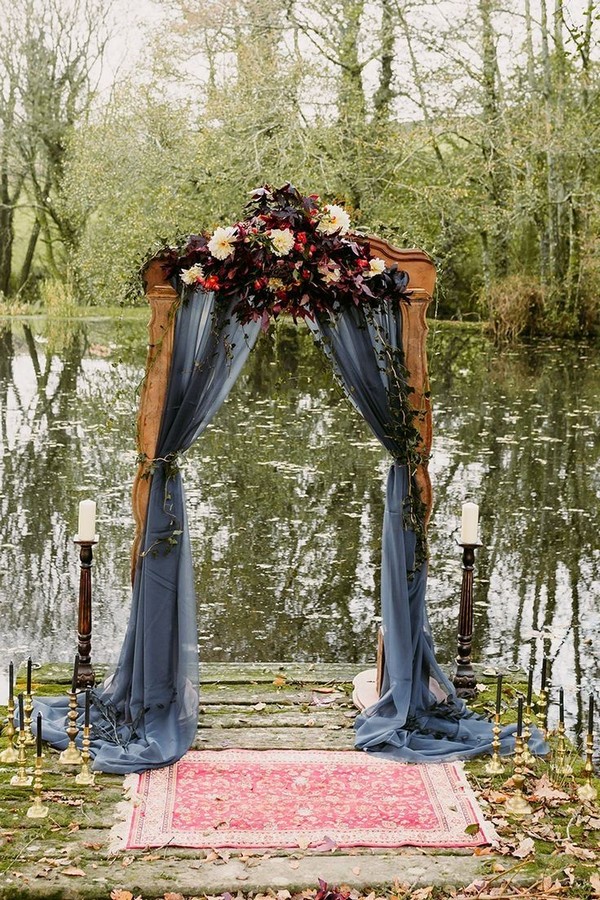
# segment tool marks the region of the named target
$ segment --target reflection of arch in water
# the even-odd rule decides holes
[[[132,555],[132,582],[137,562],[140,544],[146,520],[151,480],[144,460],[155,459],[173,349],[175,311],[178,295],[166,276],[163,262],[159,256],[150,261],[144,273],[146,295],[151,308],[151,319],[149,325],[149,345],[145,377],[141,394],[138,421],[138,449],[141,460],[133,486],[133,510],[136,526]],[[432,427],[427,360],[425,343],[427,332],[426,313],[435,285],[435,268],[429,256],[421,250],[395,248],[382,239],[370,237],[369,241],[372,254],[383,258],[388,265],[395,265],[408,273],[411,302],[401,304],[402,318],[402,345],[411,388],[410,403],[421,414],[414,419],[420,431],[425,460],[431,451]],[[416,477],[427,512],[427,521],[431,513],[432,499],[431,485],[426,462],[417,470]]]

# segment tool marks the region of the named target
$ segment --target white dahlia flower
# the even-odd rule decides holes
[[[335,205],[326,205],[324,208],[324,213],[316,229],[324,234],[332,234],[337,232],[341,235],[345,235],[349,231],[350,225],[350,218],[348,214],[342,207]]]
[[[269,234],[275,254],[280,257],[288,255],[294,246],[295,240],[294,236],[289,229],[272,229]]]
[[[185,270],[180,273],[181,280],[187,285],[191,285],[196,283],[205,276],[203,268],[200,264],[196,264]]]
[[[215,259],[224,260],[234,253],[234,245],[236,238],[236,231],[234,227],[231,226],[227,227],[217,227],[208,244],[208,249]]]

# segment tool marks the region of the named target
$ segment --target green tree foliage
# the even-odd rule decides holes
[[[403,245],[420,245],[434,256],[440,272],[442,314],[491,316],[506,335],[533,329],[572,333],[597,327],[599,280],[597,128],[600,123],[599,79],[596,47],[598,18],[595,0],[564,6],[562,0],[526,0],[507,4],[494,0],[466,0],[462,7],[426,4],[415,0],[169,0],[164,21],[146,53],[147,64],[94,120],[76,128],[58,207],[73,238],[69,240],[84,297],[93,302],[115,302],[148,251],[184,233],[237,219],[248,192],[259,183],[293,181],[298,187],[346,204],[356,224]]]
[[[69,144],[74,129],[85,121],[94,97],[95,85],[108,34],[107,27],[110,5],[99,0],[13,0],[2,3],[0,26],[0,294],[20,293],[26,288],[31,277],[35,257],[43,257],[43,271],[56,278],[64,277],[68,264],[64,251],[71,253],[77,246],[81,230],[73,228],[62,199],[62,186]]]

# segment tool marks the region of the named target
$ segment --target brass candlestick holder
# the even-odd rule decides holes
[[[524,764],[528,766],[535,763],[536,759],[529,749],[529,741],[531,737],[532,709],[530,705],[526,705],[525,709],[524,718],[523,737],[522,735],[523,745],[522,759]]]
[[[41,797],[42,783],[41,779],[42,767],[42,757],[37,754],[35,765],[35,775],[33,784],[34,790],[34,797],[32,805],[28,808],[26,814],[28,818],[34,818],[38,819],[45,818],[49,812],[48,808],[43,802]]]
[[[89,726],[85,726],[83,730],[83,747],[81,755],[82,765],[80,773],[76,776],[75,780],[78,785],[90,786],[95,784],[95,775],[91,772],[89,764],[90,756],[89,750],[90,744],[90,737],[89,739],[90,730]]]
[[[29,786],[32,784],[33,780],[32,776],[27,775],[26,768],[26,748],[25,731],[20,729],[19,731],[18,744],[18,762],[19,768],[17,773],[11,779],[10,784],[13,786]]]
[[[17,733],[14,726],[14,717],[15,709],[14,698],[11,698],[8,703],[7,724],[4,730],[4,734],[8,737],[9,742],[9,746],[0,753],[0,762],[11,764],[17,763],[19,758],[17,750],[15,748]]]
[[[562,775],[569,775],[573,774],[573,768],[566,760],[566,751],[565,728],[564,721],[559,721],[558,728],[557,746],[553,768],[556,773]]]
[[[75,741],[79,732],[77,724],[77,693],[71,690],[68,695],[69,701],[68,724],[67,723],[66,733],[69,738],[69,743],[66,749],[62,751],[59,757],[59,762],[64,765],[79,765],[82,759],[80,750],[77,747]]]
[[[493,728],[493,737],[492,746],[493,752],[492,757],[485,766],[485,769],[488,774],[501,774],[505,772],[505,768],[501,761],[499,753],[500,747],[500,741],[499,737],[501,730],[499,713],[495,713]]]
[[[593,767],[592,761],[593,753],[593,732],[588,732],[586,740],[586,759],[583,771],[584,773],[584,782],[577,790],[578,797],[582,800],[596,800],[598,795],[596,788],[592,785]]]
[[[539,693],[536,705],[538,715],[537,716],[539,722],[539,726],[543,736],[544,741],[546,741],[548,737],[547,721],[548,705],[548,695],[546,689],[542,688]]]
[[[32,746],[36,744],[36,739],[32,732],[31,727],[33,707],[32,698],[32,693],[25,693],[24,698],[24,714],[25,736],[25,740],[26,746]]]
[[[508,813],[518,817],[524,817],[530,815],[533,811],[531,806],[526,799],[523,790],[525,782],[525,777],[523,773],[523,740],[521,735],[517,735],[515,739],[515,757],[514,759],[515,771],[512,779],[515,786],[514,794],[506,801],[505,808]]]

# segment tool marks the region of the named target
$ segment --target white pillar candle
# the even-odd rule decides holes
[[[78,532],[77,539],[81,541],[95,541],[96,509],[96,502],[91,500],[82,500],[79,505],[79,511]]]
[[[477,504],[473,502],[465,502],[462,506],[462,516],[461,539],[461,543],[466,544],[474,544],[478,543],[478,530],[479,508]]]

